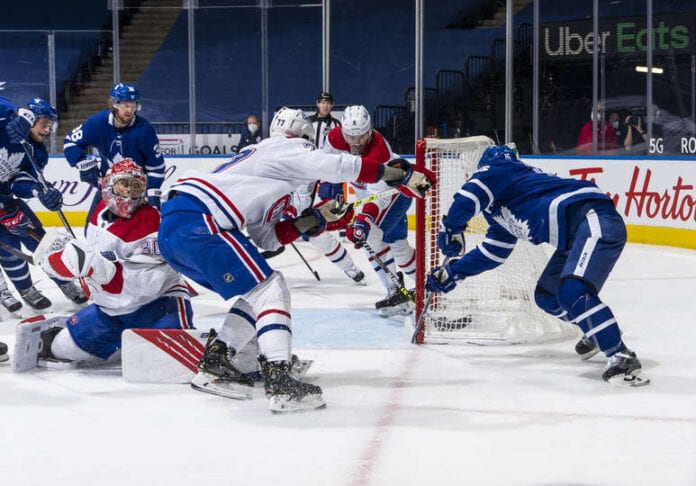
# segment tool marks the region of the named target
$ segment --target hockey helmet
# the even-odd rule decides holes
[[[487,148],[482,155],[478,164],[478,168],[480,168],[489,165],[492,160],[497,159],[504,159],[508,161],[518,161],[516,146],[512,142],[511,144],[499,145],[494,145]]]
[[[370,114],[364,106],[360,105],[354,105],[346,108],[343,115],[341,128],[345,141],[350,147],[352,154],[361,154],[365,147],[372,137],[372,127]]]
[[[121,217],[126,218],[130,218],[140,206],[146,203],[146,198],[147,178],[143,169],[130,158],[126,158],[114,164],[102,179],[102,197],[105,201],[109,210]]]
[[[129,84],[125,83],[119,83],[114,85],[112,89],[110,94],[110,98],[115,105],[123,101],[133,101],[137,103],[137,109],[140,110],[140,101],[141,97],[139,91],[133,86]]]
[[[37,97],[31,100],[27,103],[27,107],[33,112],[37,119],[43,117],[55,122],[57,121],[58,117],[57,111],[55,107],[45,100]]]
[[[314,138],[315,132],[312,124],[302,110],[283,107],[278,110],[271,122],[269,129],[270,136],[284,136],[307,137],[311,140]]]

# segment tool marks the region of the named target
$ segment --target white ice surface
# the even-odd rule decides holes
[[[323,279],[318,284],[291,249],[271,262],[286,275],[293,297],[296,352],[316,361],[307,378],[323,387],[327,409],[298,415],[272,416],[263,396],[244,403],[195,392],[185,385],[148,385],[125,383],[116,369],[51,371],[12,374],[9,363],[0,363],[0,483],[8,485],[346,485],[695,485],[696,475],[696,251],[629,244],[601,295],[617,315],[626,343],[637,352],[653,384],[639,389],[613,389],[600,379],[605,360],[597,356],[585,363],[575,357],[572,341],[539,345],[495,346],[411,346],[402,319],[379,320],[371,309],[384,292],[373,273],[368,273],[368,287],[357,287],[305,242],[297,244]],[[227,305],[209,292],[193,300],[199,327],[218,325]],[[52,299],[54,313],[67,314],[72,310],[55,286],[36,270],[36,285]],[[0,339],[12,347],[16,322],[1,309]],[[355,260],[366,270],[368,261],[358,253]]]

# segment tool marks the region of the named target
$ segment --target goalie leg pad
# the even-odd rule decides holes
[[[16,336],[12,366],[12,371],[18,373],[27,371],[36,368],[40,354],[44,351],[44,339],[42,339],[42,333],[53,327],[64,327],[66,322],[67,316],[57,316],[47,320],[42,314],[25,320],[18,323],[16,330]]]

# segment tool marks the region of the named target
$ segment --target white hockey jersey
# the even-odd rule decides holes
[[[265,250],[276,250],[280,245],[274,230],[275,223],[279,221],[283,212],[290,204],[292,191],[302,185],[319,179],[334,182],[355,181],[361,177],[363,166],[362,158],[347,153],[339,154],[330,154],[317,151],[313,144],[301,138],[288,138],[276,136],[247,147],[229,161],[220,165],[211,173],[196,171],[186,171],[169,190],[190,194],[204,204],[219,226],[224,229],[245,230],[256,245]]]
[[[90,288],[92,301],[108,315],[122,315],[130,313],[160,297],[167,296],[188,298],[196,294],[195,290],[184,280],[183,276],[167,264],[160,255],[157,243],[157,237],[160,219],[159,211],[150,205],[140,206],[131,219],[117,218],[107,209],[105,201],[100,201],[90,219],[86,232],[86,242],[91,250],[98,252],[109,259],[117,262],[117,272],[112,281],[105,285],[98,285],[86,278]]]

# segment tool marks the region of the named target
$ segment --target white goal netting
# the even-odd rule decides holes
[[[578,333],[573,325],[559,320],[540,310],[534,302],[534,291],[537,280],[549,259],[545,248],[520,241],[507,261],[495,269],[459,282],[457,288],[450,293],[434,295],[426,315],[422,332],[417,342],[436,343],[477,342],[482,343],[528,343],[570,338]],[[479,136],[459,139],[424,139],[419,141],[416,152],[417,162],[436,172],[438,184],[417,206],[417,230],[416,243],[418,258],[417,269],[416,318],[422,313],[426,296],[423,288],[426,276],[432,268],[440,264],[443,258],[436,244],[439,223],[451,204],[452,198],[474,171],[482,153],[493,142],[489,137]],[[471,250],[483,239],[488,225],[483,217],[477,216],[469,222],[465,236],[467,252]]]

